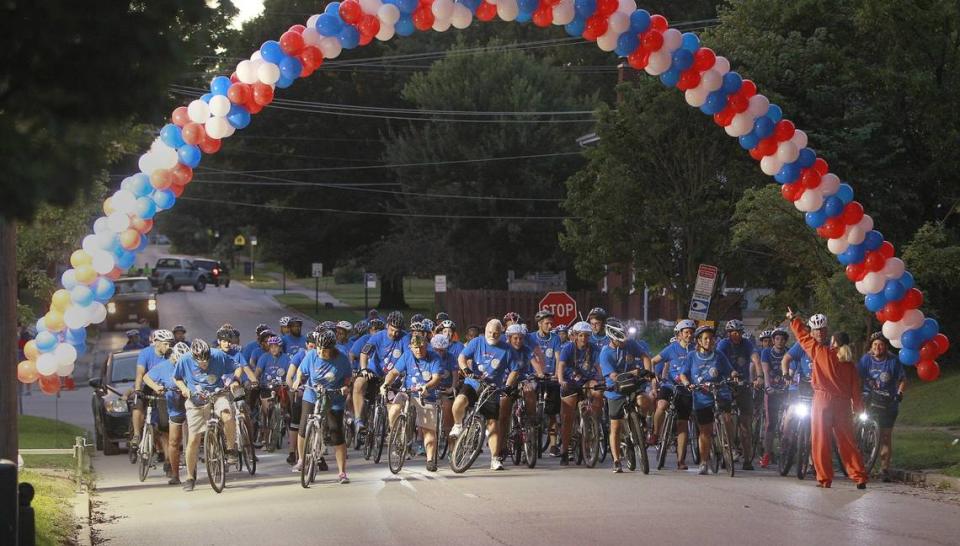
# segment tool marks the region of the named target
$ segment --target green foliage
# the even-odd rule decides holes
[[[937,470],[947,475],[960,476],[960,444],[956,435],[941,431],[927,430],[913,430],[894,427],[893,435],[893,448],[892,463],[894,467],[910,470]]]
[[[942,223],[927,223],[916,232],[911,242],[904,248],[903,258],[914,275],[918,286],[923,290],[925,297],[924,311],[926,315],[935,317],[941,322],[941,331],[949,335],[960,328],[960,313],[956,302],[960,301],[960,286],[956,283],[960,276],[960,240],[955,229],[951,229]],[[958,351],[954,349],[946,356],[956,355]]]
[[[32,506],[35,512],[36,533],[37,545],[42,546],[58,546],[75,542],[76,526],[70,501],[75,494],[72,481],[64,477],[52,474],[54,473],[25,470],[18,473],[19,481],[31,483],[36,491]]]
[[[904,399],[900,406],[900,411],[897,424],[916,426],[960,426],[960,412],[958,412],[956,400],[958,390],[960,390],[960,374],[953,370],[951,366],[944,366],[941,378],[934,382],[926,383],[915,380],[910,380],[908,390]]]
[[[19,448],[71,448],[75,442],[75,437],[89,435],[84,429],[61,421],[34,416],[20,415],[18,419],[18,428]]]

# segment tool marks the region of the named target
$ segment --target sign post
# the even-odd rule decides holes
[[[364,289],[365,311],[365,315],[369,313],[368,293],[368,289],[375,289],[377,285],[377,277],[375,273],[364,272]]]
[[[568,326],[576,320],[577,314],[577,303],[567,292],[548,292],[540,301],[538,307],[541,310],[546,310],[552,312],[555,316],[554,321],[555,325],[563,325]]]
[[[319,314],[319,281],[323,274],[323,263],[312,263],[312,275],[315,280],[315,314]]]
[[[250,281],[254,281],[255,277],[255,248],[257,245],[257,238],[254,236],[250,236],[250,259],[251,263],[250,276]]]
[[[700,264],[696,282],[691,300],[688,314],[690,319],[701,321],[706,320],[714,288],[718,274],[718,270],[716,266]]]

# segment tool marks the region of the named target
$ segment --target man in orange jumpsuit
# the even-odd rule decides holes
[[[857,485],[857,489],[865,489],[868,478],[862,458],[853,439],[852,407],[858,412],[862,411],[863,404],[860,389],[860,383],[856,367],[851,363],[841,363],[834,349],[830,347],[825,315],[815,315],[809,320],[809,330],[789,307],[785,318],[791,321],[791,327],[798,342],[812,360],[812,384],[814,391],[811,425],[811,452],[819,487],[830,488],[834,477],[831,450],[831,436],[835,437],[841,460],[847,470],[847,474]]]

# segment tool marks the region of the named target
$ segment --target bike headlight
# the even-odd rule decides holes
[[[804,417],[809,415],[809,406],[806,404],[796,404],[792,406],[792,410],[795,415],[799,417]]]
[[[149,300],[147,305],[148,311],[156,311],[157,309],[157,305],[156,300],[153,299]]]
[[[126,400],[122,399],[115,399],[107,402],[106,407],[107,411],[111,413],[126,413],[129,409]]]
[[[116,312],[116,304],[113,302],[109,302],[107,305],[107,309],[108,313],[113,314],[117,313]]]
[[[861,422],[865,422],[868,421],[869,417],[869,415],[865,412],[863,412],[859,414],[859,419]]]

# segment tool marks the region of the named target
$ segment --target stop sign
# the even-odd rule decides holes
[[[577,305],[575,300],[566,292],[549,292],[543,297],[539,303],[539,309],[552,312],[555,316],[554,321],[555,325],[562,325],[569,326],[576,320],[577,314]]]

